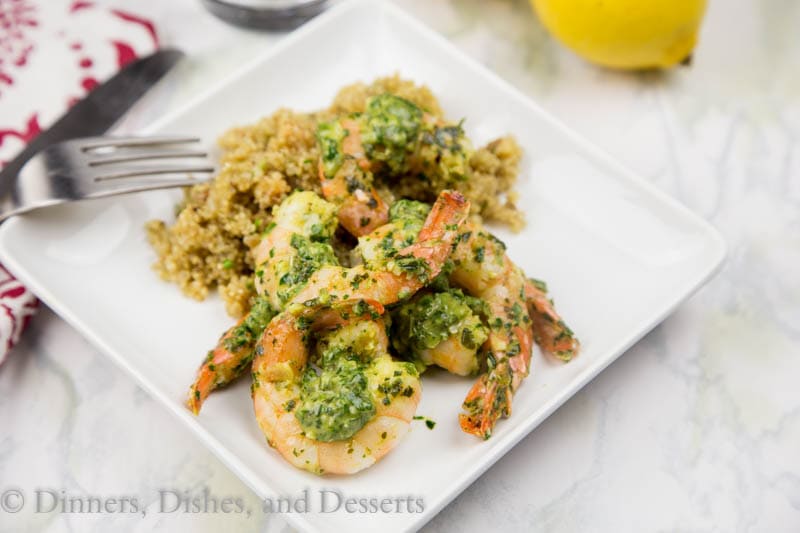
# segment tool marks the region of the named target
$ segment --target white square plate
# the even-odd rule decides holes
[[[466,132],[479,144],[510,131],[525,149],[519,185],[528,227],[518,235],[498,231],[513,258],[530,275],[547,280],[560,311],[584,343],[581,356],[566,366],[535,355],[532,373],[515,398],[513,417],[500,422],[493,437],[486,443],[461,432],[456,421],[461,403],[472,382],[439,372],[425,377],[423,397],[418,412],[438,422],[433,431],[417,421],[401,445],[377,465],[353,477],[318,477],[292,468],[267,446],[253,418],[248,386],[244,381],[213,396],[197,418],[181,404],[199,361],[231,321],[217,297],[200,304],[181,295],[177,287],[160,281],[149,267],[156,257],[146,242],[143,226],[151,218],[171,218],[179,191],[155,192],[57,207],[9,220],[0,227],[0,255],[4,264],[65,319],[112,358],[170,410],[261,496],[298,496],[309,489],[311,511],[320,511],[319,490],[337,490],[349,497],[381,498],[411,495],[424,501],[422,513],[310,513],[285,515],[294,525],[304,530],[397,531],[420,527],[540,422],[653,327],[715,272],[723,259],[726,247],[718,233],[703,220],[606,157],[504,82],[390,4],[362,1],[341,5],[316,19],[201,97],[148,130],[198,135],[210,143],[232,125],[252,122],[282,106],[308,111],[326,106],[342,85],[396,72],[429,86],[441,101],[449,118],[466,117]]]

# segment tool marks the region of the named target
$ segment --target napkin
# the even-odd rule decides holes
[[[55,121],[74,103],[81,99],[94,87],[112,75],[121,67],[140,56],[152,53],[158,46],[158,37],[152,21],[126,8],[111,7],[86,0],[0,0],[0,166],[11,160],[25,145]],[[36,297],[0,265],[0,366],[4,361],[37,308]],[[126,3],[135,7],[136,1],[115,2],[116,7]]]

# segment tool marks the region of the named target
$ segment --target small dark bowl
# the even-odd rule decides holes
[[[324,8],[328,0],[309,0],[301,2],[297,5],[277,8],[259,7],[237,4],[239,3],[223,0],[203,0],[206,8],[218,17],[232,24],[242,27],[275,31],[284,31],[293,29],[320,13]]]

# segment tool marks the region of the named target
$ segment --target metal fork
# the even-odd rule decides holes
[[[209,179],[215,170],[205,150],[190,149],[200,141],[196,138],[176,136],[133,137],[112,137],[101,136],[70,140],[50,145],[29,160],[21,170],[15,182],[0,196],[0,222],[11,216],[47,206],[90,198],[98,198],[147,190],[188,186]]]

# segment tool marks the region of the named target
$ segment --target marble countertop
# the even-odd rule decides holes
[[[712,0],[692,66],[661,74],[621,74],[593,69],[548,38],[524,0],[406,0],[397,2],[604,149],[717,226],[730,245],[729,259],[719,275],[520,443],[426,526],[427,531],[800,531],[800,277],[800,48],[797,44],[800,4],[786,1]],[[138,495],[148,505],[161,488],[193,492],[205,486],[257,506],[260,500],[134,382],[54,314],[43,308],[0,373],[0,488],[47,489],[66,494]],[[142,3],[134,0],[106,0],[99,2],[144,11],[158,22],[162,40],[187,50],[191,56],[172,77],[168,98],[150,95],[124,123],[123,128],[137,128],[201,90],[211,78],[223,75],[281,37],[237,30],[213,19],[196,0]],[[290,531],[279,515],[193,514],[36,514],[25,510],[15,515],[0,513],[0,529],[43,531],[218,531]]]

